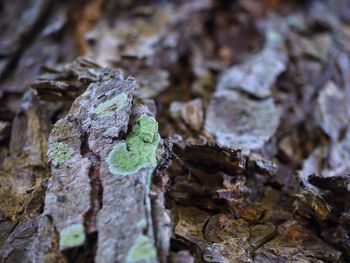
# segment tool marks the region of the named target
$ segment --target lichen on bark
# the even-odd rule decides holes
[[[115,174],[124,175],[129,175],[134,173],[144,167],[151,166],[155,166],[156,162],[156,150],[159,144],[158,125],[154,118],[143,114],[137,121],[137,124],[133,127],[133,131],[128,136],[125,142],[121,142],[115,145],[109,155],[107,160],[110,171]]]
[[[100,117],[105,117],[112,116],[122,108],[127,102],[128,98],[127,94],[123,92],[110,99],[109,99],[104,102],[100,104],[94,109],[94,113],[95,113]]]
[[[74,224],[62,230],[60,234],[60,248],[63,249],[80,246],[84,243],[86,239],[85,230],[84,226],[81,224]]]
[[[157,256],[156,249],[154,245],[147,236],[143,235],[140,235],[135,241],[135,242],[130,249],[126,258],[126,263],[146,262],[149,263],[155,262]]]
[[[74,152],[75,151],[66,144],[61,142],[56,142],[49,145],[49,150],[48,154],[52,164],[56,166],[65,162],[66,161],[73,155]]]
[[[55,124],[49,138],[49,155],[52,175],[47,186],[43,219],[39,225],[39,239],[45,238],[53,240],[58,239],[58,246],[41,248],[38,241],[36,246],[38,258],[46,258],[54,250],[64,251],[89,244],[89,235],[97,233],[95,262],[136,262],[140,261],[153,262],[157,259],[157,253],[150,198],[151,177],[164,150],[158,130],[158,124],[152,112],[148,107],[133,100],[133,93],[137,83],[133,77],[124,78],[121,70],[94,68],[95,79],[86,85],[86,89],[73,103],[69,113]],[[164,207],[157,207],[157,216],[164,216]],[[165,239],[170,238],[170,233]]]

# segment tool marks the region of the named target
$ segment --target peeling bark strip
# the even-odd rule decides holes
[[[158,130],[158,124],[150,110],[145,105],[133,104],[133,92],[136,86],[136,81],[133,77],[124,78],[121,70],[97,69],[94,73],[96,77],[82,95],[75,100],[67,116],[55,124],[50,135],[48,156],[51,164],[52,175],[49,182],[46,194],[44,215],[47,219],[40,219],[38,240],[54,240],[58,238],[58,248],[54,241],[48,246],[42,247],[41,242],[37,242],[37,249],[36,258],[52,258],[52,251],[58,249],[62,251],[72,248],[82,246],[86,243],[89,234],[97,230],[98,235],[95,262],[153,262],[157,260],[157,251],[155,245],[151,216],[151,203],[149,199],[150,183],[151,176],[157,164],[157,155],[162,153],[157,150],[162,143]],[[101,184],[102,203],[99,199],[95,184]],[[95,207],[100,203],[102,207]],[[56,250],[56,254],[61,253]]]

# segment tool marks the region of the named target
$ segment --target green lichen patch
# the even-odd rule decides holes
[[[85,233],[85,229],[83,225],[81,224],[75,224],[63,229],[60,233],[60,239],[59,244],[61,249],[76,247],[80,246],[84,244],[86,238]]]
[[[127,263],[144,262],[156,262],[157,252],[156,254],[156,249],[154,245],[148,237],[144,235],[142,235],[137,238],[135,242],[130,249],[127,256],[126,261]]]
[[[48,153],[50,161],[51,159],[52,164],[56,166],[65,162],[73,155],[74,151],[73,149],[66,144],[61,142],[56,142],[49,145],[49,151]]]
[[[139,134],[138,135],[144,142],[151,143],[158,132],[158,123],[152,118],[145,115],[144,115],[140,117],[138,121],[138,125],[136,126],[135,133]]]
[[[156,152],[160,138],[158,134],[158,124],[154,118],[143,114],[137,121],[137,124],[133,128],[132,132],[128,135],[125,142],[116,144],[108,156],[107,161],[110,171],[115,174],[122,175],[129,175],[134,173],[144,167],[152,166],[156,166]]]
[[[145,229],[147,226],[147,220],[143,218],[144,219],[142,219],[137,223],[137,227],[141,229]]]
[[[69,137],[71,135],[74,128],[72,124],[66,121],[62,120],[60,120],[54,125],[51,131],[51,136],[63,138]]]
[[[112,116],[118,111],[123,108],[128,100],[128,98],[127,94],[123,92],[112,98],[100,104],[94,109],[93,113],[94,113],[99,117],[108,117]]]

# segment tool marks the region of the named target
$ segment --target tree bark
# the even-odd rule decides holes
[[[0,166],[0,262],[95,262],[100,263],[127,262],[348,262],[350,258],[350,220],[348,201],[350,197],[350,48],[350,2],[346,0],[322,1],[290,1],[268,0],[223,1],[215,0],[170,1],[96,0],[63,1],[47,0],[14,1],[4,0],[0,5]]]

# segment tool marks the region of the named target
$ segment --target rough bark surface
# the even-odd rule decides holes
[[[62,1],[46,0],[15,1],[3,0],[0,6],[0,262],[56,262],[63,263],[80,262],[115,263],[162,262],[179,263],[206,262],[350,262],[350,256],[350,48],[350,2],[346,0],[312,1],[248,0],[236,1],[214,0],[169,1],[97,0]]]

